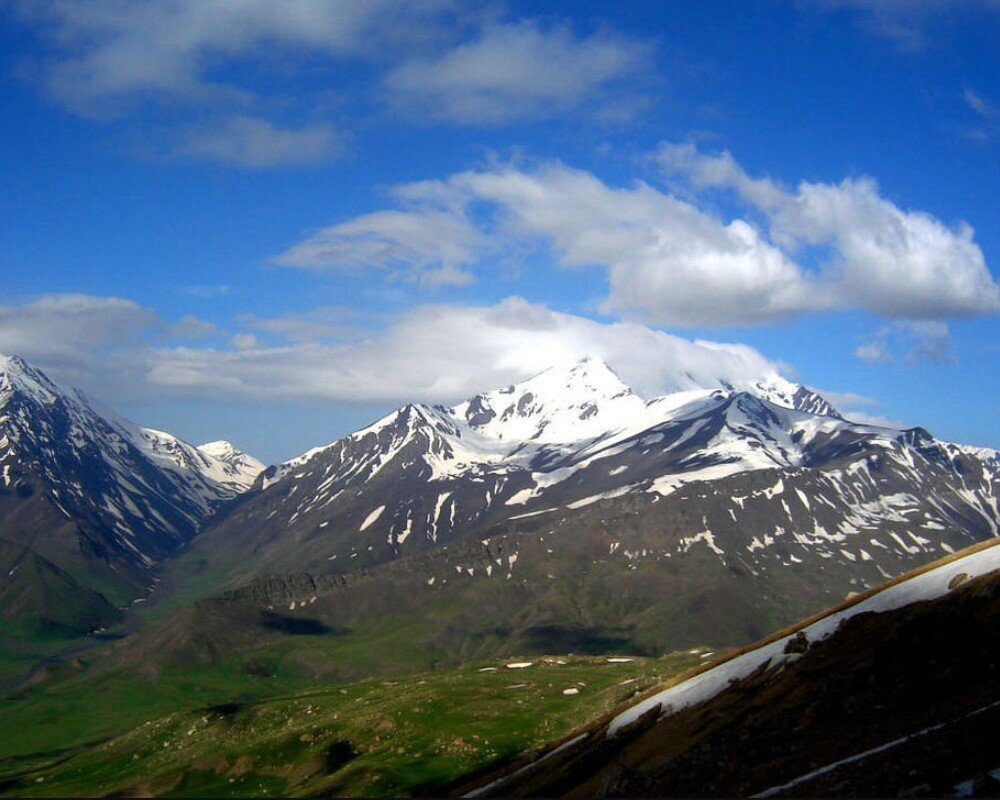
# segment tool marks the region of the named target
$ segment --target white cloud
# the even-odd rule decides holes
[[[183,294],[202,300],[207,300],[225,296],[232,292],[232,287],[226,284],[216,284],[214,285],[193,285],[180,288],[178,291]]]
[[[254,330],[272,335],[291,342],[339,341],[363,338],[369,334],[369,329],[359,325],[361,314],[354,309],[347,307],[322,307],[300,314],[287,314],[275,317],[262,317],[252,314],[241,314],[239,320],[246,326]]]
[[[254,349],[259,346],[259,342],[256,336],[251,333],[241,332],[232,336],[230,340],[230,345],[235,349],[241,351]]]
[[[477,199],[495,203],[508,231],[549,241],[564,266],[602,265],[608,269],[610,291],[602,306],[607,311],[635,314],[650,322],[679,325],[728,325],[754,323],[776,318],[822,301],[816,293],[808,290],[802,273],[793,262],[766,241],[752,225],[742,219],[726,223],[677,198],[640,182],[628,188],[611,188],[591,174],[559,165],[550,165],[531,173],[509,168],[456,176],[451,183]]]
[[[15,4],[22,18],[38,24],[60,51],[60,58],[49,64],[48,83],[53,95],[67,106],[84,114],[94,113],[96,107],[159,95],[184,98],[196,102],[240,102],[253,94],[247,87],[223,82],[218,76],[220,60],[244,56],[265,60],[279,51],[311,52],[337,58],[369,56],[372,50],[402,42],[425,40],[446,23],[453,3],[418,0],[368,0],[362,3],[322,0],[282,0],[281,4],[260,0],[177,0],[135,3],[130,0],[28,0]]]
[[[314,232],[304,240],[273,259],[280,266],[320,270],[337,270],[357,273],[373,269],[383,270],[392,276],[408,278],[429,285],[462,285],[472,282],[473,276],[462,268],[476,261],[488,242],[459,209],[450,211],[431,208],[381,211],[361,216]]]
[[[118,353],[124,342],[130,349],[147,334],[164,331],[165,323],[156,313],[129,300],[80,294],[51,294],[38,297],[21,304],[0,306],[0,353],[21,356],[51,372],[53,378],[84,389],[108,393],[109,398],[117,395],[119,389],[139,383],[128,366],[117,364]]]
[[[186,315],[177,322],[169,327],[169,334],[173,337],[184,339],[195,339],[207,336],[214,332],[218,329],[215,324],[192,315]]]
[[[911,426],[901,421],[863,409],[869,409],[880,405],[879,401],[873,398],[850,391],[845,392],[820,389],[813,389],[829,401],[845,418],[858,423],[888,428],[903,429]]]
[[[478,37],[434,57],[409,61],[391,71],[385,78],[385,88],[391,104],[422,119],[441,119],[464,124],[489,125],[524,118],[546,117],[573,108],[601,96],[604,90],[642,72],[651,53],[649,44],[605,31],[581,38],[565,26],[546,27],[531,19],[512,23],[497,23],[487,26]]]
[[[400,207],[359,216],[318,231],[276,258],[278,264],[303,268],[363,271],[372,268],[428,283],[464,283],[493,256],[541,246],[560,267],[603,266],[608,275],[608,293],[600,307],[602,311],[664,325],[715,326],[755,324],[815,310],[861,309],[886,317],[915,320],[1000,313],[1000,290],[967,223],[948,226],[924,211],[904,210],[882,197],[870,178],[846,179],[839,184],[803,182],[793,191],[767,178],[751,178],[730,154],[704,155],[690,145],[663,145],[655,155],[669,182],[680,178],[695,194],[689,201],[641,181],[625,187],[610,186],[592,174],[556,162],[530,168],[500,163],[454,176],[399,186],[392,192]],[[699,205],[701,192],[711,189],[733,189],[746,204],[747,219],[727,220]],[[803,254],[816,262],[815,249],[829,254],[817,263],[801,266],[796,259]],[[763,217],[763,230],[748,219]]]
[[[878,405],[879,403],[876,399],[855,392],[847,391],[838,391],[814,388],[813,391],[819,394],[826,399],[839,410],[843,408],[854,407],[866,407]]]
[[[843,416],[847,419],[857,423],[878,427],[896,429],[905,429],[912,426],[908,423],[904,422],[894,418],[890,418],[883,415],[848,409],[841,412]]]
[[[158,315],[129,300],[113,297],[100,297],[82,294],[51,294],[41,296],[23,304],[0,306],[0,353],[22,355],[28,358],[43,358],[52,363],[68,365],[79,365],[83,356],[94,348],[119,341],[158,324]]]
[[[635,323],[604,324],[513,297],[490,307],[423,306],[406,313],[385,331],[360,342],[341,344],[307,343],[242,351],[182,348],[162,349],[149,354],[149,380],[161,390],[209,395],[356,401],[387,400],[454,401],[477,392],[526,377],[553,364],[593,356],[605,359],[639,390],[650,395],[673,389],[719,385],[721,379],[737,384],[776,374],[779,368],[750,347],[682,339]]]
[[[996,313],[1000,310],[1000,288],[990,274],[971,227],[962,221],[951,228],[924,211],[904,211],[881,196],[875,181],[869,178],[847,179],[838,184],[802,182],[793,192],[770,180],[750,178],[728,153],[704,155],[690,145],[664,145],[657,155],[667,175],[685,177],[695,189],[730,188],[768,217],[772,241],[793,253],[803,245],[830,246],[835,256],[823,266],[822,279],[834,301],[844,307],[858,307],[881,315],[914,319]]]
[[[603,265],[608,271],[609,293],[601,309],[667,325],[736,325],[773,320],[787,314],[826,308],[860,308],[885,316],[918,319],[991,313],[1000,310],[1000,292],[968,225],[947,226],[923,211],[904,211],[882,197],[871,179],[849,179],[837,184],[802,182],[794,193],[767,179],[751,179],[729,154],[705,156],[689,145],[664,145],[656,156],[668,176],[682,175],[695,189],[730,188],[767,217],[770,237],[742,218],[727,222],[675,196],[640,182],[624,189],[609,186],[591,174],[554,163],[530,170],[504,165],[457,174],[443,181],[426,181],[396,188],[396,197],[408,207],[361,216],[322,230],[278,257],[281,264],[302,267],[379,267],[395,273],[402,270],[426,280],[439,273],[465,278],[490,247],[498,251],[529,241],[542,242],[563,266]],[[812,274],[795,263],[793,255],[805,244],[831,247],[834,257]],[[478,219],[470,219],[473,206],[479,209]]]
[[[900,320],[881,327],[871,340],[857,347],[856,356],[868,362],[889,364],[900,362],[911,365],[926,363],[949,363],[954,361],[949,328],[945,323],[934,320]]]
[[[488,252],[503,252],[538,244],[550,249],[558,263],[567,267],[600,266],[608,270],[610,289],[602,310],[638,317],[648,322],[681,325],[738,325],[771,320],[807,308],[826,306],[820,287],[811,286],[797,266],[745,220],[722,221],[677,198],[640,182],[624,189],[606,185],[592,174],[556,163],[529,170],[504,165],[457,174],[443,181],[426,181],[396,188],[395,195],[405,208],[361,216],[320,231],[278,257],[279,264],[302,267],[379,267],[393,274],[403,270],[427,280],[440,272],[465,274]]]
[[[200,157],[250,168],[264,168],[279,165],[307,165],[321,162],[339,155],[341,148],[340,138],[332,126],[325,124],[307,125],[297,129],[278,126],[266,120],[244,115],[237,115],[188,130],[173,149],[179,155]]]
[[[602,323],[513,297],[491,306],[426,305],[412,309],[379,328],[349,327],[358,320],[353,311],[322,307],[302,314],[265,319],[246,314],[240,321],[253,330],[235,333],[224,348],[204,346],[154,346],[151,342],[172,329],[158,314],[125,299],[79,295],[52,295],[14,306],[0,306],[0,353],[22,355],[68,385],[77,386],[113,404],[181,396],[217,399],[450,402],[530,376],[552,365],[591,356],[606,359],[634,388],[648,396],[672,390],[721,385],[723,381],[737,385],[780,374],[781,367],[748,346],[685,339],[632,322]],[[255,330],[285,339],[277,346],[261,340]]]
[[[30,69],[54,100],[72,112],[95,120],[120,122],[142,146],[140,150],[207,159],[248,168],[310,164],[341,155],[346,123],[315,119],[328,102],[331,83],[318,85],[309,73],[289,79],[288,70],[305,59],[321,59],[336,78],[344,63],[372,63],[384,60],[384,55],[442,46],[463,29],[454,0],[280,0],[165,0],[156,3],[125,0],[12,0],[15,15],[40,35],[48,50]],[[293,118],[314,120],[308,124],[292,124]]]
[[[38,80],[58,104],[81,116],[122,125],[146,150],[210,159],[246,168],[313,163],[340,155],[351,127],[349,113],[367,114],[383,101],[423,118],[478,124],[500,123],[587,107],[595,116],[621,114],[636,93],[624,81],[642,70],[653,51],[648,43],[607,31],[580,37],[559,21],[543,24],[532,18],[505,22],[500,6],[447,0],[163,0],[155,3],[124,0],[10,0],[7,7],[43,40],[46,50],[25,72]],[[336,120],[326,118],[333,107],[339,111]]]
[[[984,119],[991,120],[1000,116],[1000,112],[984,96],[970,88],[966,87],[963,91],[963,98],[968,106],[980,116]]]
[[[880,196],[875,181],[868,179],[846,180],[837,185],[804,183],[772,214],[773,228],[776,239],[811,244],[832,244],[839,257],[828,267],[847,301],[879,314],[910,318],[969,315],[1000,312],[1000,290],[987,269],[982,251],[974,241],[974,230],[964,222],[950,228],[926,212],[904,211]]]
[[[1000,110],[984,95],[966,86],[963,91],[962,96],[965,103],[978,117],[977,124],[973,127],[967,129],[964,135],[968,138],[984,143],[991,141],[1000,130]]]
[[[881,337],[877,337],[871,341],[862,344],[856,349],[855,354],[859,359],[872,363],[881,363],[885,364],[894,362],[894,358],[889,351],[885,341]]]

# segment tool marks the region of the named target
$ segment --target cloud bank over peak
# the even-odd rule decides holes
[[[513,297],[484,306],[425,305],[411,309],[378,328],[360,327],[346,309],[326,308],[267,319],[244,314],[238,322],[244,327],[222,345],[226,332],[220,332],[219,343],[195,343],[153,312],[125,299],[52,294],[23,304],[0,307],[0,353],[23,355],[60,379],[103,397],[141,401],[170,397],[221,398],[263,401],[408,401],[449,402],[528,377],[550,366],[595,356],[608,362],[642,394],[649,396],[675,390],[745,383],[777,377],[783,368],[749,346],[686,339],[631,322],[604,323]],[[169,336],[184,343],[158,342],[158,337]]]
[[[551,366],[591,356],[606,360],[638,391],[649,396],[675,390],[746,383],[779,375],[781,367],[748,346],[688,340],[632,322],[605,324],[511,296],[495,305],[466,307],[446,305],[420,306],[400,316],[388,328],[364,340],[338,343],[302,342],[237,350],[174,348],[150,353],[149,381],[163,390],[196,394],[322,400],[452,402],[489,388],[520,380]]]

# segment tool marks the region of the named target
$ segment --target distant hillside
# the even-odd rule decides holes
[[[0,540],[0,633],[11,632],[55,638],[86,634],[92,631],[118,622],[123,616],[121,611],[109,603],[105,597],[81,585],[64,571],[24,546]]]

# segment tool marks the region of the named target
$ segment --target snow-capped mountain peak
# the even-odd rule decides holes
[[[7,399],[12,393],[17,392],[38,402],[45,403],[55,402],[61,392],[44,374],[34,369],[18,355],[8,356],[0,354],[0,401]]]
[[[803,385],[791,382],[779,376],[773,376],[767,379],[756,381],[747,387],[747,391],[776,405],[820,416],[827,416],[837,418],[843,418],[838,410],[825,398],[817,392]]]
[[[0,357],[0,495],[45,499],[64,518],[72,520],[97,544],[87,545],[93,550],[146,567],[196,533],[205,518],[224,503],[248,489],[263,465],[244,455],[225,460],[199,450],[170,434],[139,426],[102,409],[78,391],[62,390],[42,372],[18,357]]]
[[[489,537],[505,526],[559,526],[564,517],[604,503],[630,509],[658,507],[658,526],[682,532],[678,553],[703,540],[713,555],[739,557],[755,570],[778,558],[783,564],[832,559],[844,564],[877,561],[879,569],[932,552],[935,531],[950,533],[961,518],[961,530],[997,534],[996,462],[940,443],[928,435],[852,423],[840,417],[829,403],[813,391],[774,375],[738,386],[715,384],[643,400],[600,360],[590,360],[549,369],[515,385],[479,394],[452,407],[409,404],[344,438],[268,469],[255,484],[263,491],[240,506],[237,522],[220,525],[219,541],[234,554],[246,553],[246,530],[256,530],[255,557],[269,568],[328,569],[331,562],[369,565],[448,540]],[[596,507],[587,525],[604,525],[603,512]],[[645,558],[651,538],[626,558]],[[500,564],[494,554],[486,575]],[[617,541],[604,544],[614,556]]]
[[[199,445],[196,449],[202,454],[212,459],[220,464],[228,482],[248,488],[252,485],[257,476],[265,469],[265,465],[257,459],[238,448],[230,442],[223,440],[219,440]]]
[[[632,391],[607,364],[598,359],[588,358],[567,366],[552,367],[518,384],[478,395],[447,410],[448,414],[485,438],[505,442],[533,442],[539,444],[563,444],[585,440],[625,425],[645,408],[645,402]]]

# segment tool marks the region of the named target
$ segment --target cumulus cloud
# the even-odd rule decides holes
[[[945,323],[934,320],[905,320],[880,327],[871,340],[860,345],[856,351],[857,357],[868,362],[888,364],[901,362],[909,365],[928,363],[950,363],[954,361],[949,328]]]
[[[418,307],[403,315],[385,330],[357,343],[326,344],[315,342],[240,350],[173,348],[150,352],[148,379],[162,391],[213,395],[358,401],[389,400],[455,401],[480,391],[521,379],[557,363],[564,363],[588,356],[603,358],[640,391],[649,395],[677,389],[720,385],[723,380],[737,385],[778,374],[779,367],[748,346],[688,340],[632,322],[601,323],[512,297],[492,306],[468,307],[437,305]]]
[[[320,231],[277,257],[286,266],[371,266],[391,271],[404,268],[430,282],[441,273],[466,275],[485,253],[508,251],[538,244],[550,250],[559,264],[568,267],[601,266],[608,270],[610,289],[602,310],[636,317],[648,322],[681,325],[736,325],[772,320],[791,312],[824,306],[823,296],[798,267],[746,220],[724,222],[673,196],[641,182],[624,188],[609,186],[590,173],[555,163],[528,170],[505,164],[458,174],[442,181],[425,181],[396,188],[395,195],[406,208],[361,216]]]
[[[837,184],[803,182],[793,191],[770,179],[750,177],[730,154],[705,155],[690,145],[663,145],[655,156],[669,182],[681,179],[694,196],[687,198],[644,182],[612,187],[590,173],[555,162],[531,167],[500,163],[450,176],[396,187],[393,194],[400,207],[355,217],[312,234],[275,259],[284,266],[362,271],[371,268],[427,283],[464,283],[489,261],[487,256],[539,247],[560,267],[602,266],[608,275],[608,293],[599,308],[605,312],[661,325],[716,326],[757,324],[808,311],[855,308],[890,317],[914,320],[1000,312],[1000,289],[990,273],[970,226],[963,222],[949,226],[924,211],[904,210],[883,197],[870,178],[847,179]],[[723,219],[700,200],[709,189],[733,189],[746,206],[746,218]],[[826,251],[830,256],[815,264],[815,250]],[[804,252],[813,263],[798,263]]]
[[[709,155],[698,152],[692,145],[665,145],[658,151],[659,162],[669,176],[682,176],[697,189],[724,188],[735,190],[741,198],[768,217],[771,240],[793,254],[803,245],[829,246],[834,256],[822,266],[824,283],[833,301],[843,307],[858,307],[880,315],[913,319],[995,313],[1000,311],[1000,288],[990,274],[971,227],[963,221],[950,227],[926,212],[904,210],[882,197],[873,178],[846,179],[838,184],[802,182],[792,191],[770,180],[751,178],[728,153]]]
[[[565,266],[603,265],[608,269],[610,293],[603,303],[603,310],[637,315],[649,322],[679,325],[726,325],[752,323],[773,319],[818,301],[817,294],[807,290],[805,278],[797,266],[763,238],[754,226],[743,220],[724,222],[675,197],[640,182],[626,188],[610,187],[589,173],[554,164],[529,173],[511,168],[458,175],[450,183],[479,201],[486,200],[498,206],[503,230],[530,237],[541,237],[550,244]]]
[[[464,124],[487,125],[523,118],[544,117],[576,107],[601,95],[609,86],[620,86],[623,80],[643,71],[652,53],[649,44],[605,31],[585,37],[576,36],[567,26],[546,27],[531,19],[513,23],[495,23],[486,27],[476,38],[430,58],[410,60],[387,74],[384,84],[390,102],[406,112],[419,114],[422,119],[435,118]]]

